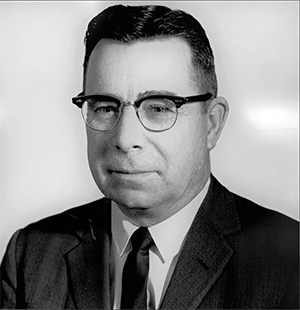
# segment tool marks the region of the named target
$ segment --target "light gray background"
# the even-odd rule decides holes
[[[85,128],[79,110],[71,104],[71,98],[81,91],[84,48],[83,39],[87,24],[91,18],[104,8],[117,2],[22,2],[0,2],[0,123],[1,127],[0,172],[1,225],[0,236],[0,257],[2,257],[7,243],[13,232],[33,221],[98,198],[102,196],[91,177],[87,162]],[[220,95],[228,99],[231,108],[229,118],[217,147],[212,153],[212,169],[217,178],[231,190],[249,198],[271,209],[277,210],[298,220],[298,69],[298,52],[299,2],[280,2],[190,2],[179,2],[155,2],[188,11],[198,18],[206,30],[215,54]],[[139,4],[139,2],[126,2],[126,4]],[[153,3],[143,0],[142,4]]]

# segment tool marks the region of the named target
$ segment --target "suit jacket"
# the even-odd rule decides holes
[[[160,308],[165,309],[260,309],[299,308],[299,223],[276,212],[263,208],[248,200],[230,192],[225,188],[212,176],[210,188],[192,224]],[[75,208],[32,224],[14,234],[9,244],[1,266],[1,308],[76,309],[107,309],[111,308],[110,283],[110,271],[111,213],[109,200],[106,198]]]

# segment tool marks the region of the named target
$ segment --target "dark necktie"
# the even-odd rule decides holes
[[[152,238],[147,228],[145,227],[141,227],[132,234],[131,238],[132,250],[129,254],[127,258],[126,262],[124,266],[122,278],[122,286],[121,309],[147,309],[147,283],[149,268],[149,250],[154,243]]]

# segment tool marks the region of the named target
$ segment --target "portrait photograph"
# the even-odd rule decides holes
[[[299,1],[0,1],[0,244],[2,308],[135,309],[219,308],[223,309],[296,308],[299,303],[299,179]],[[146,278],[143,287],[143,303],[131,300],[128,296],[142,294],[138,291],[142,285],[125,285],[125,267],[134,249],[133,232],[141,229],[143,237],[152,239],[147,249]],[[185,261],[209,248],[198,260],[202,269],[197,269]],[[90,244],[79,254],[80,245],[86,234]],[[128,270],[132,283],[139,283],[134,277],[136,271]],[[90,297],[99,289],[100,299]],[[159,279],[150,273],[161,274]]]

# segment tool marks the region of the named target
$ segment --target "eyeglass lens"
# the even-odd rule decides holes
[[[177,109],[175,103],[169,99],[161,98],[150,98],[143,100],[137,110],[139,119],[143,126],[151,130],[160,131],[171,128],[175,123],[177,116]],[[88,126],[96,130],[100,130],[104,131],[113,129],[117,124],[121,115],[123,107],[119,105],[113,100],[109,100],[101,101],[93,99],[87,99],[82,106],[82,112],[84,119]]]

